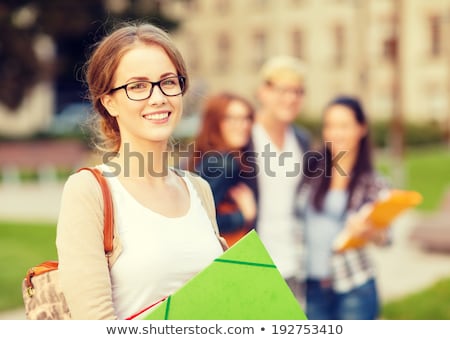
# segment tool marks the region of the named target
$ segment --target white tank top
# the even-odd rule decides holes
[[[143,206],[127,191],[116,177],[107,178],[110,187],[115,209],[115,226],[118,230],[123,248],[122,252],[111,268],[111,275],[113,300],[116,313],[119,319],[124,319],[138,312],[165,297],[174,293],[190,279],[207,266],[223,252],[207,214],[195,189],[187,176],[182,176],[190,193],[190,209],[183,217],[170,218],[157,213]]]

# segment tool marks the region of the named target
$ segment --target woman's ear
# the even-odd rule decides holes
[[[117,117],[118,115],[117,111],[116,113],[114,102],[112,96],[108,94],[106,94],[102,96],[100,100],[102,104],[110,115],[114,117]]]

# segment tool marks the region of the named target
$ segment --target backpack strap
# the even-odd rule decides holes
[[[201,178],[197,175],[195,175],[187,171],[185,172],[193,184],[194,187],[199,195],[203,205],[213,226],[215,232],[219,237],[219,231],[216,218],[216,210],[213,196],[210,188],[206,181]]]
[[[213,227],[215,233],[223,250],[226,251],[229,247],[226,240],[221,236],[219,230],[216,218],[216,210],[214,198],[210,187],[207,181],[195,174],[188,171],[185,171],[186,176],[188,176],[195,189],[199,195],[202,203],[207,213]]]
[[[104,243],[104,247],[105,253],[108,257],[110,255],[113,249],[113,240],[114,218],[112,198],[107,181],[106,180],[101,171],[97,168],[83,167],[79,169],[78,168],[77,172],[84,170],[90,171],[94,176],[98,182],[100,186],[102,193],[104,205]]]

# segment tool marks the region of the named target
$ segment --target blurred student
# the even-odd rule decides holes
[[[246,179],[253,176],[250,162],[246,162],[245,156],[248,151],[252,125],[254,120],[254,110],[251,104],[241,96],[226,92],[222,92],[208,98],[203,108],[201,128],[194,142],[195,153],[189,160],[189,169],[198,173],[210,184],[216,205],[218,226],[222,236],[226,239],[229,246],[233,244],[254,227],[257,209],[254,188],[252,181]]]
[[[302,245],[294,227],[297,223],[294,208],[295,195],[303,176],[304,156],[309,149],[309,135],[306,131],[295,124],[303,105],[305,92],[305,66],[300,60],[289,56],[278,56],[270,59],[262,66],[257,93],[258,108],[255,122],[252,132],[252,148],[255,153],[257,170],[256,183],[257,189],[258,209],[256,229],[277,267],[298,299],[302,298],[299,279],[300,269],[300,254]]]
[[[376,319],[380,310],[375,279],[375,269],[366,247],[348,249],[342,252],[334,251],[333,244],[338,234],[345,228],[351,229],[354,234],[378,244],[386,244],[386,232],[374,231],[367,219],[367,207],[378,198],[380,193],[386,189],[387,185],[383,178],[378,175],[372,164],[372,156],[367,119],[362,107],[357,99],[341,95],[330,102],[323,113],[323,150],[314,157],[315,165],[311,163],[299,192],[297,210],[302,219],[302,223],[305,246],[303,265],[305,269],[306,285],[306,314],[309,319]]]

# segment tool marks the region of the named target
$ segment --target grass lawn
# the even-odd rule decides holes
[[[56,227],[49,225],[34,225],[26,223],[16,223],[0,222],[0,310],[5,310],[23,305],[21,290],[21,283],[28,269],[33,266],[47,260],[56,260],[56,255],[55,239],[56,233]]]
[[[419,191],[423,196],[423,202],[417,208],[422,211],[432,211],[439,208],[445,192],[450,189],[450,149],[445,146],[440,147],[406,149],[405,154],[404,161],[398,162],[394,161],[386,152],[381,152],[375,156],[377,168],[391,179],[393,185],[405,189]]]
[[[389,320],[450,320],[450,310],[448,302],[450,301],[450,277],[439,281],[430,287],[424,290],[408,296],[402,299],[393,301],[385,304],[382,309],[382,318]]]
[[[440,149],[428,149],[412,151],[407,152],[406,158],[407,160],[407,188],[421,192],[424,196],[424,200],[421,206],[422,210],[432,210],[438,208],[446,190],[450,190],[450,149],[446,148]]]

